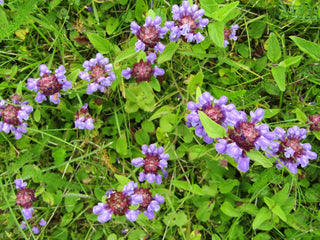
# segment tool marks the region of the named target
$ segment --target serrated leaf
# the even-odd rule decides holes
[[[270,210],[265,207],[262,207],[257,214],[252,224],[253,229],[259,229],[260,226],[266,221],[270,219],[271,219],[271,214]]]
[[[218,22],[215,22],[208,24],[208,29],[209,35],[213,42],[217,47],[223,48],[224,42],[224,28],[225,24],[222,22],[216,21]]]
[[[270,61],[274,63],[278,61],[281,57],[281,50],[280,45],[278,41],[277,36],[272,32],[269,37],[268,41],[268,45],[267,56]]]
[[[285,72],[285,68],[281,66],[277,66],[279,67],[272,67],[272,69],[271,69],[273,77],[277,84],[277,85],[281,91],[285,91],[286,85]]]
[[[212,18],[213,18],[218,21],[224,21],[237,6],[238,6],[239,2],[240,1],[238,1],[228,4],[221,8],[217,10],[212,14]]]
[[[160,55],[157,60],[157,64],[162,64],[164,62],[171,60],[174,54],[178,48],[179,46],[179,44],[174,42],[172,42],[168,44],[165,49]]]
[[[111,17],[107,20],[106,31],[108,35],[110,35],[116,30],[119,25],[119,19],[117,18]]]
[[[218,124],[206,115],[204,112],[200,111],[199,110],[199,114],[200,120],[205,130],[209,137],[214,138],[221,138],[225,136],[226,134],[226,129],[220,125]]]
[[[240,211],[238,210],[240,209],[234,208],[234,207],[230,202],[226,201],[221,205],[221,207],[220,208],[223,213],[230,217],[240,217],[241,215]]]
[[[246,153],[249,158],[250,156],[250,159],[258,163],[264,167],[267,168],[269,168],[273,166],[273,163],[274,159],[268,158],[265,156],[260,152],[256,150],[251,150],[251,151]]]
[[[310,55],[310,56],[318,61],[320,61],[320,45],[295,36],[290,36],[290,37],[294,42],[300,49],[302,51]]]

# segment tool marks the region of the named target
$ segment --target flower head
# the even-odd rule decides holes
[[[23,207],[22,211],[24,216],[26,219],[30,219],[34,210],[32,207],[33,201],[34,203],[37,199],[35,197],[35,190],[34,190],[27,188],[26,189],[27,183],[22,181],[24,180],[22,179],[16,179],[15,181],[16,189],[20,189],[19,190],[16,194],[16,203],[22,207]]]
[[[162,175],[157,172],[161,170],[165,178],[166,177],[168,176],[167,171],[164,169],[167,168],[167,160],[169,159],[169,155],[167,153],[163,153],[164,150],[162,146],[157,148],[155,144],[152,144],[148,147],[147,145],[143,145],[142,148],[142,152],[145,156],[145,158],[138,158],[132,159],[132,163],[135,167],[139,167],[142,166],[144,170],[144,171],[140,173],[139,178],[138,178],[140,182],[144,182],[146,180],[150,183],[156,182],[156,184],[161,184],[162,180]]]
[[[250,158],[245,154],[253,149],[260,150],[258,149],[266,150],[275,136],[273,132],[269,132],[269,126],[266,124],[257,125],[255,124],[263,119],[264,110],[259,108],[254,112],[250,111],[251,120],[247,122],[247,116],[245,112],[234,110],[229,113],[227,117],[226,122],[228,125],[233,127],[232,129],[228,129],[228,136],[218,140],[215,146],[218,153],[222,154],[226,154],[234,158],[235,161],[238,162],[238,169],[243,172],[249,171],[249,166]]]
[[[170,21],[166,22],[166,26],[170,31],[170,41],[177,41],[181,37],[185,41],[191,42],[195,41],[199,43],[205,39],[203,35],[199,32],[194,32],[198,29],[203,29],[210,21],[206,18],[201,18],[204,14],[204,9],[199,9],[198,11],[198,6],[196,5],[189,6],[189,1],[183,1],[181,8],[177,5],[172,5],[172,11],[173,15],[172,18],[176,21]]]
[[[275,127],[274,131],[277,140],[272,143],[267,151],[267,156],[272,158],[277,157],[279,161],[277,159],[277,168],[281,169],[284,166],[288,168],[291,173],[297,173],[297,168],[300,164],[304,169],[309,163],[309,159],[317,159],[317,154],[311,151],[311,144],[307,143],[301,143],[302,139],[306,138],[307,130],[295,126],[288,129],[287,133],[280,127]]]
[[[7,102],[6,100],[0,100],[0,118],[2,115],[3,121],[0,121],[0,131],[7,133],[11,132],[10,131],[14,134],[16,139],[20,139],[23,133],[24,133],[28,132],[26,128],[28,124],[23,121],[28,120],[30,114],[33,110],[33,107],[29,105],[29,101],[20,102],[22,96],[18,97],[16,96],[18,95],[13,95],[12,98],[12,104]]]
[[[95,127],[94,126],[93,124],[94,120],[88,112],[87,108],[88,106],[87,102],[83,107],[82,105],[80,112],[77,112],[75,115],[75,128],[83,129],[87,129],[91,130]]]
[[[151,53],[146,57],[147,61],[140,60],[140,62],[134,64],[131,70],[129,67],[123,70],[122,71],[122,75],[127,79],[133,77],[135,78],[137,82],[145,81],[149,82],[152,75],[155,77],[164,75],[165,71],[156,65],[152,69],[152,64],[154,64],[156,58],[156,54],[155,53]]]
[[[146,18],[145,23],[141,28],[137,23],[133,21],[131,24],[131,32],[137,36],[138,40],[135,45],[135,50],[138,51],[142,50],[143,51],[149,52],[149,50],[162,53],[164,51],[165,47],[160,41],[159,43],[159,39],[164,37],[168,30],[167,27],[160,27],[161,21],[161,17],[157,16],[153,20],[150,16]]]
[[[235,40],[235,41],[239,38],[236,35],[236,31],[237,31],[239,27],[238,24],[237,24],[230,26],[230,29],[225,29],[224,32],[224,43],[223,47],[226,48],[229,43],[229,39],[231,42],[231,40]]]
[[[106,92],[106,88],[107,86],[111,86],[114,80],[115,81],[116,80],[116,76],[114,72],[110,72],[113,70],[113,67],[108,58],[104,58],[102,54],[101,53],[97,53],[95,58],[89,60],[84,62],[82,66],[86,69],[85,70],[79,72],[79,77],[83,80],[85,80],[89,82],[87,86],[87,93],[90,94],[97,91],[98,90],[100,90],[100,92]]]
[[[131,210],[130,207],[132,205],[136,205],[142,202],[142,197],[134,193],[137,188],[137,184],[132,181],[125,185],[122,192],[114,190],[110,190],[106,192],[106,203],[98,203],[93,209],[94,214],[98,215],[98,221],[102,223],[110,221],[113,215],[117,215],[121,216],[126,215],[126,218],[130,221],[135,221],[140,213],[140,210]]]
[[[225,105],[228,101],[227,97],[223,96],[219,99],[215,99],[211,96],[209,92],[205,92],[199,96],[199,104],[191,101],[187,104],[187,108],[191,111],[186,117],[187,122],[186,123],[188,127],[195,127],[195,132],[197,136],[205,138],[203,140],[207,143],[212,143],[213,139],[210,137],[208,135],[205,131],[199,117],[199,111],[203,112],[214,121],[222,126],[227,127],[226,118],[228,113],[235,109],[235,105],[231,104]]]
[[[50,102],[57,104],[60,102],[60,98],[61,96],[60,92],[63,88],[63,90],[67,90],[68,88],[72,88],[72,82],[66,80],[65,74],[66,72],[65,68],[62,64],[55,70],[55,74],[51,74],[51,72],[46,65],[43,64],[39,66],[40,72],[40,78],[35,79],[31,78],[28,79],[27,88],[37,93],[35,100],[39,103],[41,103],[49,97]]]
[[[313,114],[315,115],[308,116],[308,122],[306,123],[310,123],[309,128],[311,132],[314,131],[320,131],[319,125],[320,119],[320,114]]]

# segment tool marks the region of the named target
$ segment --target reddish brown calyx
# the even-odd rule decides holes
[[[132,76],[135,77],[137,82],[146,81],[148,81],[149,82],[151,77],[153,73],[152,67],[150,62],[145,62],[141,59],[139,63],[135,63],[133,66],[132,72]]]
[[[8,104],[5,108],[1,113],[2,117],[3,117],[3,121],[6,123],[11,124],[15,126],[20,124],[21,123],[17,117],[18,115],[18,113],[21,108],[22,107],[10,105]]]
[[[260,132],[256,129],[255,128],[255,124],[248,122],[241,122],[239,127],[238,127],[234,129],[230,129],[228,132],[229,134],[229,138],[236,142],[238,146],[248,152],[254,148],[254,143],[260,136]]]
[[[28,188],[22,188],[24,189],[20,189],[18,193],[16,194],[17,200],[16,198],[16,203],[24,208],[28,208],[32,206],[32,203],[36,201],[36,199],[34,195],[35,194],[35,190],[32,190]]]
[[[97,82],[100,77],[108,77],[108,74],[107,74],[102,66],[97,65],[95,66],[91,69],[91,73],[90,75],[93,80],[94,78],[94,82]]]
[[[47,96],[52,95],[59,92],[62,88],[62,84],[59,83],[55,75],[44,74],[42,78],[40,78],[38,82],[38,86],[44,95]]]
[[[179,26],[181,26],[185,24],[189,25],[190,29],[190,32],[194,32],[197,28],[197,24],[193,18],[189,16],[185,16],[178,22]]]
[[[149,26],[140,28],[140,30],[137,36],[139,40],[141,40],[146,46],[150,48],[154,48],[159,41],[159,36],[158,38],[159,31],[154,26],[150,25]]]
[[[157,156],[146,156],[148,157],[144,158],[144,162],[143,169],[144,169],[146,173],[155,173],[153,174],[157,173],[158,170],[160,170],[159,164],[159,160]]]
[[[210,106],[203,110],[203,111],[208,117],[214,121],[219,124],[221,124],[224,118],[224,116],[222,112],[221,111],[220,107],[216,106],[214,108],[211,104]]]
[[[150,191],[148,190],[150,189],[140,188],[138,189],[134,192],[134,194],[138,194],[141,195],[143,200],[142,203],[139,204],[139,210],[146,209],[150,203],[153,199],[152,200],[152,195]]]
[[[109,209],[116,215],[123,216],[127,210],[129,206],[129,202],[127,197],[121,192],[117,191],[114,190],[110,195],[110,197],[106,199],[106,204],[108,204]]]

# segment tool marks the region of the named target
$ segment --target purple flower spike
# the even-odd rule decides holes
[[[22,134],[27,132],[28,130],[26,129],[27,125],[28,124],[23,121],[28,120],[30,114],[33,110],[33,107],[29,105],[29,101],[20,102],[21,98],[21,96],[17,94],[16,94],[11,97],[12,99],[12,104],[9,103],[5,100],[1,100],[0,103],[0,117],[2,117],[3,121],[0,121],[0,132],[2,131],[8,134],[10,131],[14,134],[16,139],[20,139],[22,136]]]
[[[297,173],[297,169],[300,164],[304,169],[309,163],[309,159],[313,160],[317,158],[317,153],[310,151],[312,147],[309,143],[304,143],[306,144],[300,143],[302,139],[306,138],[306,129],[301,129],[296,126],[288,129],[286,133],[281,127],[276,127],[274,131],[277,140],[272,143],[267,151],[266,155],[271,158],[275,157],[279,159],[279,162],[277,159],[277,168],[281,169],[284,166],[288,168],[290,172],[294,174]]]
[[[132,68],[132,71],[129,67],[126,69],[122,70],[122,75],[127,79],[134,77],[136,80],[136,82],[146,81],[149,82],[152,75],[156,78],[165,74],[165,71],[156,65],[152,69],[152,64],[154,64],[156,60],[157,55],[154,53],[150,53],[146,58],[147,61],[140,60],[140,62],[134,64]]]
[[[315,115],[308,116],[308,121],[306,122],[310,124],[309,127],[309,128],[311,132],[314,131],[320,131],[319,125],[320,121],[320,114],[313,114]]]
[[[191,111],[186,117],[187,123],[186,123],[188,127],[195,127],[195,132],[197,136],[202,137],[206,143],[212,143],[213,139],[207,135],[203,127],[199,117],[198,110],[203,112],[214,121],[224,127],[228,126],[227,125],[226,120],[227,114],[236,108],[233,104],[226,105],[228,98],[223,96],[219,99],[215,99],[211,96],[209,92],[205,92],[199,96],[199,103],[197,104],[191,101],[187,104],[187,108]]]
[[[96,57],[97,58],[89,59],[91,60],[83,62],[84,71],[80,71],[79,73],[79,77],[83,80],[85,80],[89,82],[87,86],[87,94],[91,94],[96,91],[100,90],[100,92],[106,92],[106,88],[107,86],[111,86],[114,81],[116,80],[116,76],[114,72],[110,72],[113,70],[113,67],[108,58],[104,58],[102,54],[97,52]]]
[[[33,226],[32,229],[33,233],[37,235],[38,233],[39,235],[39,231],[40,232],[38,227],[37,226]]]
[[[144,171],[139,174],[139,178],[138,178],[140,182],[144,182],[146,180],[150,183],[156,182],[156,184],[161,184],[162,180],[161,178],[162,176],[157,171],[161,170],[164,176],[167,177],[167,173],[165,169],[166,167],[167,169],[167,160],[169,159],[169,155],[167,153],[163,153],[163,150],[164,151],[162,147],[157,148],[155,144],[152,144],[148,147],[147,145],[143,145],[142,148],[142,152],[145,156],[145,158],[136,158],[132,160],[132,164],[136,167],[142,166],[144,170]]]
[[[80,112],[77,112],[75,115],[75,128],[84,129],[92,130],[94,127],[94,120],[88,112],[87,108],[88,106],[87,102],[83,107],[82,105]]]
[[[154,19],[154,21],[151,17],[147,17],[145,21],[145,23],[142,28],[135,22],[131,22],[131,32],[137,36],[138,40],[135,45],[136,46],[135,50],[138,51],[142,50],[143,51],[150,52],[155,51],[161,53],[164,51],[165,47],[162,43],[159,42],[159,39],[164,37],[168,30],[167,27],[160,27],[161,22],[161,18],[157,15]]]
[[[67,90],[68,88],[72,88],[72,82],[66,80],[65,73],[66,73],[65,68],[62,64],[55,70],[55,74],[51,74],[51,72],[46,65],[43,64],[39,66],[40,74],[40,78],[36,79],[30,78],[28,79],[27,88],[37,93],[35,100],[39,103],[45,100],[49,97],[49,100],[57,105],[60,101],[60,92],[63,88],[63,90]]]
[[[247,117],[245,113],[240,111],[234,110],[228,113],[227,117],[226,122],[229,126],[233,126],[234,128],[228,130],[228,136],[222,139],[218,139],[217,143],[215,147],[218,153],[222,154],[226,154],[233,158],[238,164],[238,169],[243,172],[249,171],[250,158],[245,154],[253,149],[260,150],[258,149],[266,150],[272,142],[275,137],[275,133],[269,132],[269,128],[267,124],[256,125],[257,122],[262,120],[264,113],[264,109],[258,109],[254,112],[250,112],[251,120],[247,122]]]
[[[235,41],[239,38],[236,35],[236,31],[237,31],[239,27],[238,24],[237,24],[230,26],[230,29],[225,29],[224,32],[224,43],[223,47],[226,48],[229,43],[229,41],[233,40]]]
[[[198,6],[196,5],[189,6],[189,1],[183,1],[181,8],[177,5],[172,5],[172,11],[173,15],[172,18],[177,22],[172,21],[166,22],[166,26],[170,31],[170,35],[169,37],[171,42],[176,41],[181,37],[185,41],[192,42],[196,41],[198,44],[205,39],[203,35],[199,32],[194,32],[198,29],[203,29],[210,21],[206,18],[201,18],[204,14],[204,9],[199,9],[198,11]]]

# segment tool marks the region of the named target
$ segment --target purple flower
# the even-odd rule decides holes
[[[32,217],[32,213],[34,212],[34,209],[30,207],[26,208],[23,208],[22,211],[25,218],[26,219],[28,220],[29,219]]]
[[[85,70],[79,72],[79,77],[83,80],[85,80],[89,82],[87,86],[87,94],[91,94],[96,91],[100,89],[100,92],[106,92],[106,88],[107,86],[111,86],[114,80],[115,81],[116,80],[116,76],[114,72],[110,72],[113,70],[113,67],[108,58],[104,58],[102,54],[101,53],[97,53],[95,58],[89,60],[84,62],[82,66],[86,69]]]
[[[131,205],[136,205],[142,202],[142,196],[134,193],[137,188],[137,184],[132,181],[125,185],[122,192],[114,190],[110,190],[106,192],[107,200],[106,198],[106,203],[98,203],[98,205],[94,206],[93,211],[94,214],[98,215],[98,222],[103,223],[108,221],[112,219],[113,214],[121,216],[125,215],[128,220],[133,222],[137,220],[138,215],[140,214],[140,210],[133,210],[129,209]]]
[[[0,0],[0,5],[3,5],[4,4],[4,0]]]
[[[24,180],[22,179],[16,179],[15,181],[14,179],[15,186],[16,184],[16,189],[24,189],[27,185],[27,183],[22,181]]]
[[[191,42],[195,41],[199,43],[205,39],[203,35],[198,32],[194,32],[198,29],[203,29],[210,21],[206,18],[201,18],[204,14],[204,9],[199,9],[198,11],[198,6],[196,5],[189,6],[189,1],[183,1],[180,8],[177,4],[172,6],[172,11],[173,15],[172,18],[176,21],[170,21],[166,22],[166,26],[170,31],[170,41],[176,41],[181,37],[184,41]]]
[[[224,32],[224,43],[223,47],[226,48],[229,43],[229,39],[231,42],[231,40],[235,40],[235,41],[239,38],[236,35],[236,31],[237,31],[239,27],[238,24],[237,24],[230,26],[230,29],[225,29]]]
[[[311,132],[314,131],[320,131],[319,125],[320,119],[320,114],[313,114],[315,115],[308,116],[308,121],[306,122],[310,124],[309,127],[309,128]]]
[[[90,114],[89,114],[87,109],[88,105],[87,102],[83,107],[82,105],[80,112],[77,112],[75,115],[75,128],[84,129],[92,130],[94,127],[93,121],[94,123],[94,121]]]
[[[42,218],[39,222],[39,225],[43,227],[44,226],[45,226],[47,222]]]
[[[144,182],[146,180],[150,183],[156,182],[156,184],[161,184],[162,180],[162,175],[157,172],[161,170],[165,178],[166,177],[168,176],[167,171],[164,169],[167,168],[167,160],[169,159],[169,155],[167,153],[163,153],[164,149],[161,147],[157,148],[155,144],[152,144],[148,147],[147,145],[143,145],[142,148],[142,154],[144,154],[146,158],[138,158],[132,159],[132,164],[136,167],[144,166],[143,167],[144,171],[139,174],[139,178],[138,178],[140,182]]]
[[[213,139],[206,133],[200,120],[198,112],[201,111],[203,112],[214,121],[222,126],[226,127],[227,125],[226,121],[226,117],[228,113],[235,109],[234,104],[230,104],[226,105],[228,101],[227,97],[223,96],[219,99],[215,99],[211,96],[209,92],[205,92],[199,96],[199,104],[191,101],[187,104],[187,108],[191,111],[186,117],[187,122],[186,123],[188,127],[195,127],[195,132],[197,136],[205,138],[203,140],[207,143],[212,143]]]
[[[35,234],[39,234],[39,228],[37,226],[33,226],[32,229],[33,233]]]
[[[164,199],[161,195],[160,197],[157,193],[155,196],[152,196],[151,192],[146,188],[140,188],[135,191],[135,194],[140,195],[142,198],[142,200],[139,206],[139,210],[144,210],[144,214],[150,219],[153,219],[155,215],[154,212],[156,212],[160,210],[160,204],[164,203]]]
[[[27,228],[27,223],[24,221],[22,221],[20,225],[21,229],[23,230]]]
[[[269,126],[266,124],[257,125],[255,124],[263,119],[264,110],[259,108],[254,112],[250,111],[251,120],[247,122],[247,116],[245,112],[234,110],[228,113],[226,121],[228,125],[233,127],[233,129],[228,129],[228,136],[222,139],[218,139],[218,140],[215,146],[217,152],[221,154],[226,154],[233,158],[238,164],[238,169],[243,172],[249,171],[249,166],[250,158],[245,154],[253,149],[260,150],[258,149],[266,150],[271,143],[271,141],[275,138],[275,134],[273,132],[269,132]]]
[[[38,103],[42,103],[42,101],[47,100],[47,97],[49,97],[50,102],[57,104],[60,102],[59,96],[61,97],[60,91],[63,89],[65,92],[68,88],[72,88],[72,82],[66,80],[65,74],[66,72],[65,68],[62,64],[55,70],[55,74],[50,74],[51,72],[46,65],[43,64],[39,66],[40,72],[40,78],[35,79],[31,78],[28,79],[27,88],[38,93],[35,99]]]
[[[13,95],[12,98],[12,104],[10,104],[5,100],[0,100],[0,116],[2,116],[3,120],[4,121],[0,121],[0,132],[2,131],[6,133],[9,133],[10,131],[14,134],[16,139],[20,139],[22,136],[22,134],[27,132],[28,130],[26,129],[27,125],[28,124],[23,121],[28,120],[30,114],[33,110],[33,107],[29,105],[29,101],[20,102],[21,99],[17,101],[16,96],[18,95]]]
[[[300,164],[304,169],[309,163],[309,159],[313,160],[317,158],[317,153],[310,151],[312,147],[310,143],[301,143],[302,139],[306,138],[307,130],[295,126],[288,129],[286,134],[286,131],[279,127],[275,127],[274,131],[277,140],[274,141],[269,147],[266,154],[269,157],[274,158],[272,157],[278,158],[277,163],[277,168],[281,169],[284,166],[288,168],[291,173],[297,173],[297,168]]]
[[[156,58],[156,54],[155,53],[151,53],[146,57],[147,61],[146,62],[141,59],[140,62],[134,64],[132,68],[132,71],[129,67],[126,69],[122,70],[122,75],[127,79],[134,77],[136,80],[136,82],[147,81],[149,82],[152,75],[155,77],[164,75],[165,71],[156,65],[152,69],[152,64],[154,64]]]
[[[143,51],[149,52],[149,50],[161,53],[164,51],[165,47],[160,41],[159,43],[159,38],[163,38],[165,34],[166,34],[168,30],[167,27],[160,27],[161,21],[161,17],[157,16],[153,20],[150,16],[146,18],[145,23],[141,28],[137,23],[133,21],[131,24],[131,32],[137,36],[138,40],[135,45],[135,50],[138,51],[142,50]]]

